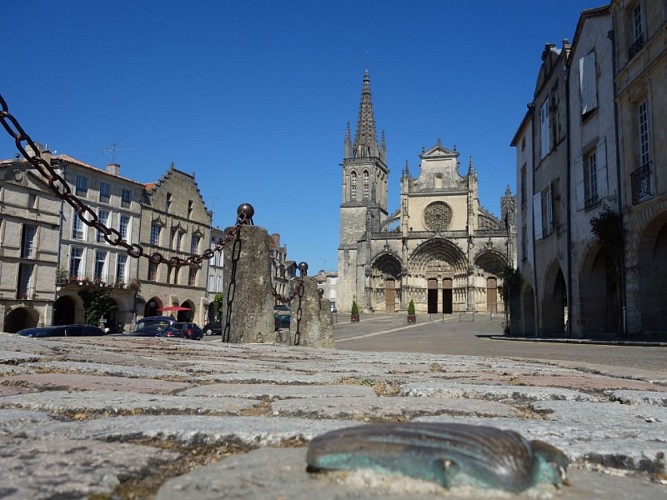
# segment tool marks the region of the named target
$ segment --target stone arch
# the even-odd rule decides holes
[[[444,238],[432,238],[417,247],[410,257],[409,264],[410,273],[425,276],[438,272],[449,274],[464,272],[467,268],[467,260],[465,255],[460,248],[450,241]]]
[[[115,310],[110,311],[103,317],[105,326],[108,328],[110,333],[119,333],[123,331],[125,321],[124,314],[120,309],[121,306],[115,298],[111,297],[110,299],[116,306]]]
[[[176,319],[180,322],[192,322],[195,314],[195,307],[194,303],[190,300],[185,300],[181,305],[181,307],[188,308],[189,310],[178,311]]]
[[[371,263],[371,281],[370,285],[372,294],[371,305],[374,310],[383,310],[387,312],[395,312],[398,305],[400,308],[400,294],[402,275],[402,268],[400,259],[397,255],[390,251],[384,251],[376,256]]]
[[[358,191],[358,176],[356,170],[351,170],[349,174],[350,184],[349,183],[350,195],[350,201],[357,201]]]
[[[544,334],[554,334],[558,335],[562,334],[566,331],[567,313],[567,292],[565,279],[559,262],[556,260],[550,263],[545,273],[544,286],[541,303],[542,330]]]
[[[639,239],[638,250],[638,281],[641,329],[644,333],[651,332],[667,333],[667,324],[664,319],[664,300],[667,295],[667,210],[653,218],[646,226]]]
[[[53,325],[63,325],[76,323],[77,298],[69,295],[65,295],[58,298],[54,303],[53,320]]]
[[[521,292],[521,305],[522,317],[520,318],[521,324],[521,332],[525,335],[535,334],[537,330],[535,312],[535,296],[533,288],[530,283],[524,283]]]
[[[154,296],[149,299],[145,304],[143,313],[144,317],[151,316],[156,316],[161,315],[160,309],[164,308],[163,301],[158,297]]]
[[[9,311],[4,320],[4,331],[11,333],[15,333],[25,328],[37,327],[39,320],[39,315],[38,311],[31,307],[25,307],[19,306]]]
[[[595,243],[586,250],[579,273],[579,316],[576,320],[581,334],[591,333],[618,332],[620,316],[619,301],[619,286],[611,257],[603,250],[599,244]]]
[[[508,264],[506,256],[496,250],[490,249],[485,249],[477,254],[474,261],[476,267],[482,269],[485,273],[499,277],[502,275],[503,270]]]

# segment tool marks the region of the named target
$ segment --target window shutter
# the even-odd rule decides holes
[[[580,99],[581,97],[581,114],[583,115],[597,108],[596,68],[595,65],[595,52],[591,51],[590,53],[579,59]]]
[[[575,159],[574,166],[575,192],[575,198],[576,210],[581,210],[585,208],[585,186],[584,182],[583,159],[580,155]]]
[[[598,198],[601,199],[608,195],[608,185],[606,149],[606,142],[605,138],[603,138],[597,145],[596,160],[597,186]]]
[[[533,223],[535,241],[543,238],[542,219],[542,205],[541,192],[533,194]]]

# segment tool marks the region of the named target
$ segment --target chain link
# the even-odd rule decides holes
[[[78,217],[88,226],[100,231],[104,236],[105,241],[114,246],[124,248],[129,256],[136,258],[144,257],[156,264],[165,264],[171,267],[176,268],[200,264],[204,260],[212,258],[216,252],[222,252],[226,244],[235,239],[237,233],[243,224],[252,224],[252,207],[245,203],[238,208],[236,225],[224,233],[225,237],[217,242],[215,250],[209,248],[202,254],[192,254],[185,258],[175,256],[167,257],[158,252],[147,254],[143,246],[138,243],[131,243],[124,241],[119,231],[106,225],[99,220],[96,213],[75,195],[63,177],[42,157],[38,147],[22,127],[16,118],[10,113],[6,102],[0,94],[0,122],[10,136],[14,138],[16,148],[19,152],[30,164],[36,168],[47,181],[50,189],[57,197],[63,200],[73,207]],[[30,148],[33,154],[28,153],[26,147]]]

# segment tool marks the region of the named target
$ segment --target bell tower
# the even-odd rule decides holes
[[[354,299],[361,307],[363,298],[364,269],[369,263],[359,255],[371,237],[370,233],[378,231],[387,216],[388,178],[389,170],[386,164],[386,144],[384,134],[378,144],[371,92],[370,77],[366,69],[363,79],[356,132],[353,143],[349,122],[346,129],[342,173],[342,202],[340,206],[340,241],[338,255],[337,309],[341,311],[348,311]]]

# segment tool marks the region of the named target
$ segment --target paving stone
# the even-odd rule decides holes
[[[333,374],[310,374],[286,371],[266,371],[260,372],[244,371],[237,373],[228,373],[209,375],[195,378],[194,381],[205,381],[222,382],[245,383],[260,384],[258,383],[279,384],[330,384],[336,382],[338,377]]]
[[[38,361],[42,356],[34,354],[28,353],[8,351],[0,351],[0,365],[17,365],[21,363]]]
[[[310,474],[305,471],[305,449],[270,449],[265,448],[230,457],[215,464],[204,467],[170,480],[160,488],[155,500],[179,500],[186,497],[190,500],[237,499],[273,500],[280,499],[302,499],[339,500],[344,498],[365,499],[387,499],[392,500],[445,498],[454,500],[463,499],[496,498],[520,500],[542,498],[566,498],[574,500],[587,500],[591,498],[653,500],[664,497],[666,489],[643,478],[617,477],[571,467],[568,474],[571,485],[557,489],[549,485],[541,485],[521,493],[511,493],[498,490],[461,487],[447,490],[434,483],[416,480],[394,474],[390,475],[363,471]]]
[[[465,384],[452,382],[446,383],[434,382],[432,383],[409,383],[400,387],[399,395],[404,396],[431,397],[436,396],[452,398],[459,398],[501,400],[511,399],[516,400],[530,400],[534,401],[547,400],[588,401],[597,399],[585,393],[569,389],[500,385]]]
[[[177,371],[154,368],[146,368],[142,366],[128,366],[108,364],[81,362],[63,361],[48,362],[39,363],[39,368],[43,370],[48,370],[56,372],[62,372],[85,373],[125,377],[157,378],[162,377],[184,377],[183,373]],[[28,366],[32,367],[30,363]]]
[[[371,387],[350,385],[309,385],[305,386],[295,385],[249,384],[208,384],[181,391],[178,395],[189,396],[234,397],[257,399],[299,399],[315,397],[375,397],[375,392]]]
[[[127,391],[145,393],[169,393],[190,387],[190,385],[182,382],[175,382],[163,380],[146,378],[135,378],[92,375],[76,373],[33,373],[2,378],[2,383],[10,386],[16,384],[28,389],[27,393],[39,390],[92,390],[115,391]],[[3,388],[0,385],[0,396]]]
[[[271,408],[275,416],[290,416],[306,418],[331,418],[360,420],[391,419],[399,418],[408,420],[418,416],[427,415],[439,415],[443,414],[456,415],[504,416],[509,417],[515,415],[515,411],[510,407],[501,403],[490,401],[432,398],[384,397],[371,396],[362,398],[339,397],[341,398],[314,397],[305,401],[299,400],[283,400],[272,403]]]
[[[120,443],[104,443],[99,441],[58,439],[37,441],[0,436],[0,495],[3,499],[22,500],[26,499],[85,498],[94,495],[109,495],[124,480],[134,477],[141,477],[158,466],[178,459],[180,454],[151,447]]]
[[[667,406],[667,392],[649,391],[616,390],[618,391],[610,391],[609,393],[611,401],[617,401],[626,404],[634,405],[645,404],[659,406]]]
[[[61,413],[87,413],[92,412],[115,413],[180,414],[237,414],[241,411],[249,409],[256,405],[256,401],[238,398],[217,398],[159,395],[112,391],[49,391],[38,393],[33,393],[0,397],[0,408],[20,408]]]
[[[0,435],[19,434],[23,433],[25,429],[34,425],[41,425],[58,421],[58,419],[45,413],[36,411],[8,409],[0,409]]]

